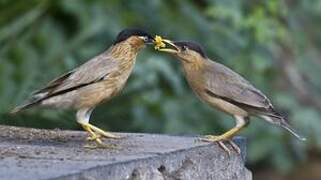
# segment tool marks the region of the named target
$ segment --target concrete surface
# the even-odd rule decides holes
[[[0,179],[10,180],[39,179],[71,179],[94,180],[98,179],[115,180],[193,180],[203,179],[224,180],[247,180],[252,179],[251,172],[244,167],[244,163],[241,156],[233,152],[230,156],[216,145],[197,141],[195,137],[148,134],[124,133],[118,133],[128,138],[121,140],[103,140],[106,143],[117,145],[120,149],[87,149],[82,146],[85,144],[86,133],[78,131],[45,130],[0,126]],[[245,140],[241,138],[237,142],[241,147],[242,151],[245,152]]]

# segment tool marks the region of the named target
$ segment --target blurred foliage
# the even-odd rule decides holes
[[[249,164],[257,163],[272,166],[287,171],[305,158],[308,149],[321,149],[321,81],[320,77],[321,65],[321,1],[279,0],[262,1],[248,0],[203,0],[187,1],[173,0],[169,1],[153,0],[132,1],[128,0],[80,0],[56,1],[18,0],[0,0],[0,110],[1,124],[46,128],[80,129],[71,111],[33,109],[12,117],[7,113],[14,106],[24,101],[32,91],[42,86],[48,81],[84,62],[108,48],[119,31],[127,27],[143,27],[152,33],[176,40],[193,40],[202,43],[210,57],[230,67],[244,76],[269,96],[277,107],[289,116],[293,125],[309,138],[306,143],[299,142],[284,131],[254,118],[251,125],[241,133],[249,138]],[[219,134],[233,126],[232,118],[217,111],[200,102],[191,91],[182,75],[178,61],[167,55],[156,52],[149,46],[139,54],[136,66],[122,94],[108,103],[97,108],[94,112],[92,122],[100,127],[114,131],[146,132],[182,134]]]

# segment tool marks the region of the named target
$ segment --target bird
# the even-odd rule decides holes
[[[83,129],[88,132],[88,140],[92,140],[96,142],[95,147],[109,147],[101,141],[101,137],[118,139],[122,137],[105,131],[89,123],[91,114],[95,107],[100,104],[108,101],[120,93],[124,87],[128,78],[132,71],[135,63],[138,52],[145,47],[145,44],[153,44],[154,40],[152,36],[143,30],[136,28],[128,28],[123,30],[119,33],[111,46],[106,50],[100,54],[94,57],[78,67],[66,73],[51,81],[44,87],[32,93],[31,97],[23,104],[14,108],[10,113],[14,114],[32,107],[50,107],[76,110],[76,119]]]
[[[159,37],[156,38],[154,43],[155,45],[155,49],[172,54],[181,62],[188,84],[200,100],[214,108],[226,113],[234,117],[236,126],[219,136],[208,135],[200,139],[209,142],[218,142],[221,147],[228,151],[223,142],[229,142],[236,151],[240,153],[238,146],[231,141],[231,138],[237,134],[242,129],[248,125],[250,121],[250,117],[254,116],[262,118],[268,122],[281,127],[288,131],[300,140],[304,141],[305,139],[294,130],[289,123],[287,118],[280,114],[274,107],[269,99],[261,91],[256,88],[248,81],[236,72],[224,65],[214,61],[209,58],[200,44],[192,41],[173,41]]]

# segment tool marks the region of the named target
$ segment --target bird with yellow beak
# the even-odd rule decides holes
[[[159,35],[155,40],[155,49],[164,52],[174,55],[181,63],[184,70],[187,81],[194,92],[202,101],[234,117],[236,123],[235,127],[219,136],[209,135],[200,139],[209,142],[218,142],[220,146],[229,152],[228,148],[224,145],[224,141],[229,142],[236,151],[240,152],[236,145],[231,140],[232,137],[248,124],[250,116],[256,116],[262,118],[270,123],[277,125],[285,129],[301,140],[305,140],[305,138],[300,136],[289,124],[287,119],[275,110],[271,102],[261,91],[257,89],[250,83],[240,75],[229,68],[217,62],[211,60],[206,54],[202,47],[198,43],[192,42],[175,42],[161,38]]]
[[[118,95],[125,85],[128,78],[131,73],[135,63],[138,52],[147,44],[152,44],[154,40],[152,36],[140,29],[131,28],[133,29],[125,29],[119,33],[111,47],[106,50],[102,53],[76,68],[62,75],[50,82],[43,88],[34,92],[29,100],[24,104],[13,109],[11,113],[16,113],[29,108],[38,106],[45,107],[65,108],[74,109],[77,111],[76,116],[77,121],[89,135],[89,140],[94,140],[98,145],[92,147],[109,147],[103,143],[100,137],[113,138],[119,138],[121,137],[105,131],[89,123],[91,113],[97,105],[107,101]]]

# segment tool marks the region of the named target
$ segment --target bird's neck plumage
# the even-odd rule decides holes
[[[110,50],[110,53],[113,58],[116,59],[120,61],[128,61],[135,60],[136,57],[140,48],[134,46],[130,44],[125,42],[122,42],[112,46]]]
[[[109,74],[109,79],[114,79],[118,82],[116,87],[115,85],[115,92],[119,92],[123,87],[132,71],[135,64],[137,54],[140,49],[132,46],[131,44],[125,42],[121,42],[112,46],[106,53],[108,53],[111,57],[113,59],[117,62],[117,68]]]
[[[192,57],[192,59],[186,60],[182,60],[183,67],[185,71],[190,72],[194,72],[201,71],[204,66],[205,62],[204,60],[197,57]]]
[[[189,61],[184,61],[182,62],[184,71],[185,74],[188,82],[196,94],[198,92],[197,88],[202,88],[204,84],[203,82],[203,78],[204,68],[206,62],[204,60],[200,59],[193,59],[193,61],[187,62]]]

